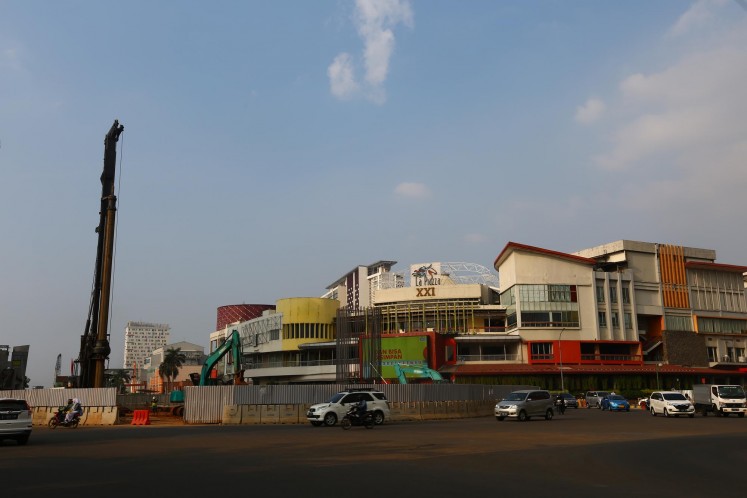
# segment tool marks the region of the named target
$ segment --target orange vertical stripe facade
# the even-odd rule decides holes
[[[664,307],[683,308],[689,308],[689,298],[685,268],[684,250],[682,246],[666,245],[659,246],[659,258],[663,291]]]

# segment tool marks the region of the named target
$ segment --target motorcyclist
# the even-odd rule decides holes
[[[366,413],[367,409],[367,404],[366,400],[362,399],[360,401],[353,406],[353,415],[358,418],[362,418],[365,413]]]
[[[81,403],[80,403],[79,399],[75,398],[70,400],[67,408],[67,412],[65,418],[64,423],[69,423],[74,419],[76,415],[81,416],[83,412]]]

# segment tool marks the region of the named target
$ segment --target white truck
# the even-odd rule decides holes
[[[710,410],[717,416],[727,416],[731,414],[737,414],[738,417],[744,417],[747,412],[747,400],[744,389],[738,385],[695,384],[693,387],[693,400],[696,410],[706,416]]]

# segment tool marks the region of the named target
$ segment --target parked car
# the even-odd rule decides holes
[[[691,401],[682,393],[671,391],[661,391],[652,393],[649,399],[649,409],[652,415],[655,416],[660,413],[667,417],[672,416],[677,417],[680,415],[686,415],[693,419],[695,412],[695,408]]]
[[[22,399],[6,398],[0,398],[0,442],[5,439],[12,439],[16,441],[18,445],[23,445],[27,443],[30,437],[32,430],[32,418],[31,409],[26,401]]]
[[[630,404],[623,396],[615,394],[611,394],[604,397],[601,402],[601,410],[618,411],[630,411]]]
[[[333,426],[344,417],[351,406],[362,400],[367,401],[367,410],[373,413],[374,423],[380,425],[390,417],[390,412],[389,403],[384,393],[373,389],[351,389],[339,392],[332,396],[327,402],[313,405],[308,410],[306,416],[310,423],[314,426],[320,426],[323,424],[327,426]]]
[[[605,391],[588,391],[585,395],[586,407],[589,408],[595,407],[597,408],[601,408],[601,400],[606,396],[610,394],[609,392]]]
[[[553,396],[554,403],[556,406],[559,405],[561,396],[564,401],[566,408],[578,408],[578,402],[576,398],[572,394],[568,393],[561,393]]]
[[[543,416],[547,420],[551,420],[554,414],[553,407],[553,400],[549,392],[545,390],[523,390],[510,393],[506,398],[498,402],[495,406],[494,413],[497,420],[502,421],[506,418],[514,418],[520,421],[527,421],[533,416]]]

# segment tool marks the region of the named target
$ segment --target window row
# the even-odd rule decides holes
[[[605,303],[607,299],[604,286],[602,282],[597,282],[596,289],[596,298],[598,303]],[[614,304],[618,302],[618,298],[617,287],[612,284],[609,288],[609,302]],[[630,289],[627,287],[621,287],[621,298],[623,304],[630,304]]]
[[[577,302],[577,287],[574,285],[518,285],[519,293],[519,300],[521,303],[540,302],[560,302],[562,303]]]
[[[632,313],[627,313],[623,313],[623,321],[625,329],[633,329]],[[620,328],[619,314],[618,312],[610,312],[610,320],[612,328]],[[606,312],[602,311],[598,311],[598,316],[599,326],[602,328],[606,328],[608,325]]]

